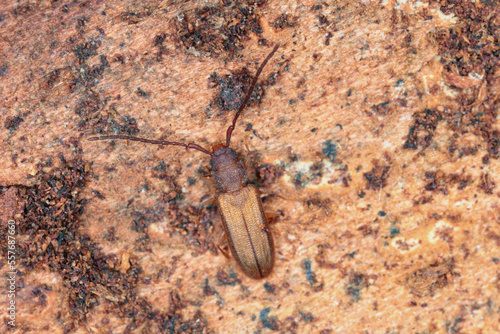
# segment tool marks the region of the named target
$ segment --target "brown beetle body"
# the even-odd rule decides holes
[[[188,144],[158,140],[153,140],[122,135],[112,135],[88,138],[91,140],[98,140],[119,139],[130,140],[153,144],[182,146],[188,149],[195,149],[211,156],[212,176],[218,190],[217,202],[221,213],[225,237],[227,238],[231,252],[245,273],[252,278],[259,279],[268,276],[272,270],[274,263],[274,245],[273,240],[258,191],[253,185],[247,185],[247,177],[243,163],[239,160],[235,151],[229,148],[231,136],[238,118],[249,99],[255,87],[258,77],[266,64],[279,47],[278,43],[273,50],[262,63],[258,70],[246,95],[226,133],[226,144],[221,147],[216,148],[211,152],[194,143]]]
[[[232,254],[248,276],[257,279],[266,277],[272,270],[274,263],[274,246],[268,223],[262,207],[262,201],[256,188],[251,185],[246,185],[246,173],[241,161],[238,161],[236,152],[228,148],[222,148],[212,153],[211,164],[213,171],[212,175],[217,187],[221,192],[217,198],[217,203],[221,213],[224,229]]]

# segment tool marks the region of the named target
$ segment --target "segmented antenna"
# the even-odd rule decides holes
[[[233,120],[232,124],[228,127],[226,135],[226,147],[229,147],[232,133],[235,127],[236,122],[241,113],[248,102],[257,82],[257,80],[263,69],[267,63],[278,49],[281,43],[277,43],[275,47],[262,63],[257,71],[249,89]]]
[[[131,136],[121,135],[105,135],[107,136],[92,137],[87,139],[90,141],[117,139],[136,141],[145,143],[168,146],[169,145],[181,146],[187,149],[195,149],[209,155],[212,155],[209,151],[198,145],[193,143],[186,144],[178,142],[173,142],[157,140],[152,140],[141,138]]]

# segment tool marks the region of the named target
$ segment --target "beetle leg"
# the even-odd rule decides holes
[[[243,140],[243,142],[247,152],[247,157],[250,153],[250,149],[248,143],[248,136],[245,136]]]
[[[274,222],[278,217],[283,216],[283,212],[279,211],[267,210],[263,213],[265,213],[266,217],[267,218],[269,223],[274,223]]]
[[[258,189],[257,189],[260,195],[270,195],[279,197],[284,200],[292,200],[292,198],[287,196],[283,196],[283,195],[272,192],[267,190],[264,190],[260,188]]]
[[[219,238],[217,245],[218,248],[224,256],[228,259],[229,259],[229,256],[227,252],[222,249],[221,245],[225,240],[226,242],[226,236],[224,231],[223,230]]]
[[[204,180],[213,184],[215,184],[215,180],[214,182],[212,175],[206,175],[202,176]]]
[[[210,196],[212,197],[208,197],[202,200],[200,204],[202,205],[200,206],[205,206],[212,205],[216,203],[216,197],[214,196]]]
[[[245,136],[243,140],[243,143],[247,152],[243,161],[244,168],[247,170],[250,164],[250,159],[251,155],[250,153],[250,149],[248,145],[248,143],[247,136]]]

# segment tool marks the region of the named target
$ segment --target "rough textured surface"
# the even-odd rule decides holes
[[[2,237],[7,234],[7,219],[17,222],[17,331],[31,333],[235,333],[269,333],[490,333],[500,331],[500,214],[499,61],[500,11],[495,1],[360,1],[257,1],[165,1],[4,1],[0,9],[0,198]],[[261,282],[246,277],[233,260],[227,261],[216,249],[221,227],[215,207],[205,203],[216,191],[207,179],[209,158],[201,153],[129,142],[86,142],[92,134],[124,134],[197,143],[207,148],[224,140],[225,131],[259,63],[277,42],[283,44],[260,77],[258,86],[235,131],[232,146],[247,158],[250,182],[288,198],[266,196],[264,208],[283,213],[272,226],[276,247],[276,265],[272,274]],[[0,257],[3,275],[8,271],[4,247]],[[13,331],[2,314],[1,332]],[[9,303],[4,291],[0,303]]]

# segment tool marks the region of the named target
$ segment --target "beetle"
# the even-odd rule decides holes
[[[217,247],[229,259],[228,255],[220,246],[225,238],[228,242],[232,255],[246,274],[251,278],[260,279],[269,275],[273,269],[275,258],[274,242],[263,207],[259,190],[252,185],[247,184],[247,175],[242,161],[234,150],[230,148],[230,140],[237,121],[244,108],[248,102],[257,82],[259,76],[267,63],[280,46],[278,42],[259,67],[252,81],[251,85],[226,132],[226,143],[214,147],[212,152],[194,143],[189,144],[159,140],[153,140],[124,135],[108,135],[88,138],[89,141],[121,139],[166,146],[170,145],[181,146],[187,149],[194,149],[211,156],[210,164],[212,169],[212,177],[218,190],[217,201],[223,224],[223,231],[219,239]]]

